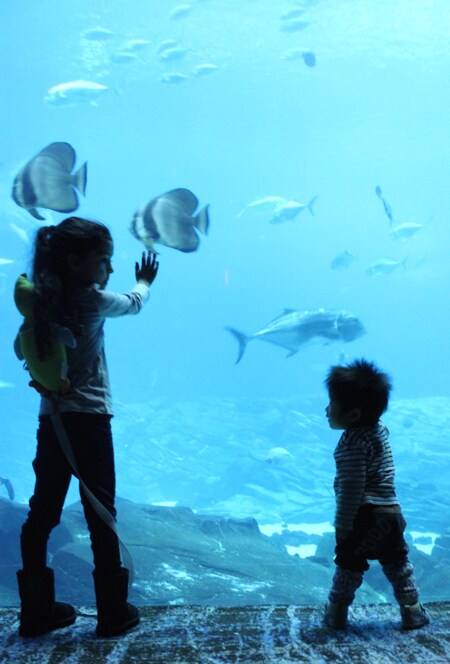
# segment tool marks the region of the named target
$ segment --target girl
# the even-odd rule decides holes
[[[56,226],[45,226],[38,231],[35,242],[32,275],[33,283],[33,326],[38,353],[42,360],[48,351],[48,339],[57,329],[64,330],[77,343],[67,350],[70,382],[68,391],[57,397],[57,408],[70,441],[80,477],[115,520],[115,470],[110,420],[113,415],[109,377],[104,350],[104,324],[106,318],[138,313],[149,298],[149,288],[158,273],[158,262],[153,254],[142,254],[141,264],[135,263],[136,284],[126,295],[105,290],[112,269],[113,242],[110,232],[103,224],[71,216]],[[23,636],[35,636],[73,623],[77,614],[70,604],[55,602],[53,570],[47,567],[47,541],[51,531],[59,522],[73,471],[61,447],[51,419],[53,401],[42,395],[40,408],[36,456],[33,463],[36,479],[34,493],[29,503],[30,510],[21,532],[21,546],[23,569],[17,573],[21,606],[19,633]],[[128,570],[122,566],[117,535],[97,514],[80,484],[80,495],[89,531],[94,560],[93,573],[98,615],[97,636],[111,636],[121,634],[139,623],[138,609],[127,602],[128,590]]]

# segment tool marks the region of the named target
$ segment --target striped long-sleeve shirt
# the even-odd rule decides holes
[[[387,505],[398,505],[399,501],[396,496],[394,482],[395,469],[391,450],[388,438],[389,431],[380,421],[377,425],[370,427],[357,427],[348,429],[342,434],[334,453],[334,457],[336,464],[336,474],[334,484],[336,500],[335,528],[347,531],[352,529],[357,510],[364,504]]]

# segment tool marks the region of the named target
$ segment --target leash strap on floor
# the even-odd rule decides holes
[[[123,563],[128,570],[129,574],[129,587],[132,583],[134,578],[134,565],[131,555],[119,535],[116,522],[114,518],[97,497],[92,492],[83,480],[79,473],[76,461],[70,441],[64,426],[59,412],[57,412],[55,406],[55,410],[50,416],[57,436],[62,449],[73,471],[78,478],[81,485],[91,505],[98,515],[103,521],[118,537]]]

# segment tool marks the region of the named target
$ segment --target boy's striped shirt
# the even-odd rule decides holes
[[[399,505],[395,492],[394,479],[395,472],[393,458],[388,438],[389,433],[387,428],[380,422],[372,427],[358,427],[347,429],[341,437],[335,450],[336,474],[334,482],[336,501],[335,528],[347,531],[352,529],[357,510],[364,504],[385,505]]]

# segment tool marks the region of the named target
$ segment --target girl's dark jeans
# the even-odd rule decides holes
[[[61,448],[49,415],[39,416],[39,425],[37,433],[37,450],[33,465],[36,477],[34,493],[29,502],[30,510],[22,528],[21,543],[23,566],[25,573],[35,575],[41,574],[46,566],[47,560],[47,543],[51,530],[59,524],[64,503],[73,472]],[[60,414],[72,447],[80,475],[85,483],[115,519],[116,511],[114,506],[115,494],[115,476],[114,457],[111,428],[111,416],[87,413],[72,412]],[[119,545],[117,536],[102,520],[93,509],[80,484],[80,495],[90,535],[95,567],[98,572],[107,575],[115,572],[121,567]]]

